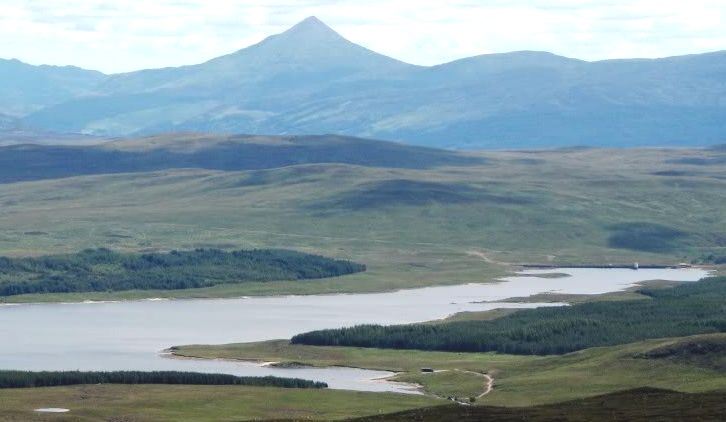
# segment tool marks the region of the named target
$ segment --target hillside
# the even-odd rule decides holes
[[[0,113],[16,116],[21,116],[46,107],[67,101],[77,96],[86,94],[106,77],[100,72],[86,70],[70,66],[63,67],[53,66],[34,66],[15,60],[6,60],[0,59]]]
[[[624,390],[648,387],[695,393],[710,391],[723,391],[726,381],[723,372],[688,363],[668,360],[644,359],[639,357],[670,344],[684,342],[705,342],[717,335],[681,338],[657,339],[617,346],[593,348],[561,356],[538,357],[488,353],[464,353],[342,347],[292,345],[286,340],[216,345],[192,345],[175,347],[172,352],[181,357],[212,359],[247,360],[280,362],[280,366],[304,365],[316,367],[341,366],[384,369],[399,373],[394,380],[419,384],[425,392],[445,397],[456,396],[466,401],[481,394],[486,387],[484,373],[494,379],[494,389],[474,400],[477,406],[497,406],[514,407],[553,404],[568,400],[578,400]],[[435,368],[435,373],[421,373],[422,368]]]
[[[310,17],[281,34],[271,36],[259,43],[231,54],[213,59],[203,64],[113,75],[96,88],[96,92],[103,95],[134,94],[169,91],[191,95],[200,90],[216,90],[215,94],[222,94],[231,89],[247,93],[251,90],[259,90],[258,83],[269,83],[259,93],[275,92],[280,95],[291,88],[322,89],[332,80],[364,78],[372,76],[385,77],[393,72],[415,69],[416,67],[376,53],[348,41],[316,18]]]
[[[84,145],[99,144],[108,140],[106,139],[88,135],[68,133],[54,133],[41,131],[26,127],[19,119],[5,114],[0,114],[0,147],[3,146],[23,144],[46,145]]]
[[[179,168],[195,168],[230,171],[268,169],[303,164],[328,163],[340,163],[374,167],[409,168],[422,169],[447,165],[470,165],[482,163],[481,159],[443,150],[403,145],[395,143],[329,135],[315,136],[262,136],[179,134],[129,140],[124,140],[89,146],[33,145],[14,145],[0,148],[0,183],[48,179],[81,175],[146,172]]]
[[[342,138],[294,138],[289,146],[279,137],[256,139],[252,146],[270,153],[258,155],[233,154],[212,148],[215,143],[203,137],[189,137],[186,142],[170,139],[122,141],[90,150],[113,157],[159,150],[159,170],[114,174],[107,161],[94,161],[75,150],[48,163],[23,161],[34,154],[17,153],[14,159],[7,159],[14,146],[2,150],[3,167],[14,165],[16,173],[4,173],[5,183],[0,183],[0,255],[19,256],[71,253],[88,248],[106,247],[125,252],[183,250],[199,248],[283,248],[360,262],[368,267],[365,273],[308,284],[255,285],[233,291],[217,289],[197,293],[206,296],[359,292],[488,281],[501,276],[516,263],[537,263],[598,265],[612,263],[671,264],[690,261],[716,263],[726,260],[723,204],[726,198],[724,151],[705,149],[646,149],[610,150],[582,149],[461,154],[417,148],[376,142],[364,150],[342,148],[351,145]],[[174,168],[214,156],[233,165],[290,163],[307,156],[292,146],[322,143],[325,155],[313,162],[258,169]],[[49,170],[75,168],[74,160],[95,173],[40,181],[38,175],[52,176]],[[384,155],[397,160],[388,166],[377,166],[375,148],[395,148],[399,153]],[[100,294],[59,300],[103,299],[108,294]],[[244,137],[230,144],[248,152]],[[9,182],[19,174],[30,180]],[[328,145],[337,139],[341,144],[338,150]]]
[[[540,52],[525,51],[477,56],[431,67],[410,65],[376,53],[348,41],[316,18],[309,18],[285,32],[231,54],[196,65],[140,71],[106,77],[95,75],[92,88],[82,85],[63,101],[46,101],[46,107],[24,116],[25,125],[58,132],[80,132],[105,136],[143,135],[174,131],[265,134],[293,134],[330,133],[404,141],[422,145],[458,148],[527,148],[581,145],[598,146],[707,145],[725,142],[726,52],[648,60],[614,60],[587,62]],[[58,83],[52,89],[69,91],[66,83]]]
[[[414,420],[432,422],[456,420],[461,422],[490,421],[508,422],[529,421],[533,422],[558,421],[592,421],[590,422],[620,420],[650,422],[654,420],[665,421],[697,420],[708,421],[717,421],[726,410],[724,402],[726,395],[721,392],[689,394],[666,390],[649,388],[641,388],[561,403],[528,407],[459,406],[454,405],[431,407],[390,414],[352,419],[351,422],[401,422]]]
[[[691,365],[724,373],[726,373],[726,334],[722,333],[709,336],[697,336],[678,339],[670,343],[652,349],[639,355],[640,358],[652,360],[665,360],[685,365]]]

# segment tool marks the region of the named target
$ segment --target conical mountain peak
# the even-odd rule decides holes
[[[319,75],[319,81],[328,83],[335,78],[347,78],[354,75],[369,78],[414,68],[410,65],[371,51],[346,39],[316,17],[308,17],[284,32],[270,36],[256,44],[201,64],[175,69],[161,69],[116,76],[107,81],[99,91],[106,93],[128,91],[130,86],[137,87],[143,92],[170,89],[207,89],[211,86],[241,86],[256,86],[262,81],[273,81],[283,87],[291,84],[302,75]]]
[[[300,22],[281,34],[280,33],[281,38],[289,39],[299,41],[323,42],[327,40],[346,41],[343,37],[316,17],[315,16],[311,16]]]
[[[315,16],[309,16],[292,27],[287,31],[294,31],[317,30],[325,30],[334,32],[331,28],[322,21]]]
[[[301,71],[306,70],[320,72],[324,69],[347,69],[345,73],[357,73],[361,71],[372,70],[379,72],[388,72],[395,68],[401,68],[410,66],[369,50],[348,40],[317,18],[312,16],[305,19],[282,33],[269,37],[257,45],[244,49],[232,55],[237,63],[237,71],[240,71],[239,63],[244,63],[245,66],[253,64],[258,68],[264,68],[268,74],[283,72],[288,70]]]

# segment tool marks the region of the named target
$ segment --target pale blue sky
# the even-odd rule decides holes
[[[0,4],[0,58],[16,58],[34,64],[73,65],[110,72],[198,63],[246,47],[272,34],[281,32],[308,16],[315,15],[350,40],[377,51],[411,63],[431,65],[479,54],[520,50],[542,50],[586,60],[639,57],[659,57],[726,49],[726,0],[529,0],[375,0],[363,1],[341,0],[122,0],[3,0]]]

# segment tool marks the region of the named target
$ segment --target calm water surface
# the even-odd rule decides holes
[[[344,368],[314,368],[288,369],[264,367],[253,363],[171,359],[159,353],[172,345],[246,342],[286,338],[305,331],[367,323],[387,324],[410,323],[442,318],[457,312],[485,310],[504,307],[532,307],[538,304],[478,303],[548,292],[583,294],[597,294],[625,289],[639,282],[649,280],[695,281],[708,274],[701,269],[571,269],[525,270],[519,276],[505,278],[499,283],[435,287],[374,294],[327,295],[157,301],[153,300],[109,303],[0,305],[0,368],[32,370],[171,370],[230,373],[235,375],[299,377],[327,382],[331,388],[377,391],[413,392],[410,386],[375,380],[392,374],[386,372]],[[542,278],[535,275],[555,272],[570,274],[564,278]]]

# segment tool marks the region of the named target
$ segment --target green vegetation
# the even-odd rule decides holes
[[[271,377],[241,377],[224,374],[214,374],[171,371],[159,371],[145,372],[137,371],[83,372],[79,371],[41,372],[17,371],[0,370],[0,389],[15,388],[30,388],[64,386],[86,384],[174,384],[197,385],[230,385],[263,386],[286,388],[327,388],[327,384],[323,383],[300,379]]]
[[[268,387],[228,386],[142,385],[82,385],[76,386],[23,389],[0,389],[0,422],[30,422],[52,420],[66,422],[89,421],[132,422],[179,422],[184,421],[205,422],[290,419],[297,420],[338,420],[394,412],[440,404],[444,402],[424,396],[383,393],[368,393],[323,389],[284,389]],[[71,409],[67,414],[50,415],[37,413],[33,409],[55,407]]]
[[[483,160],[456,152],[357,138],[331,135],[307,136],[214,135],[207,134],[176,135],[162,135],[139,139],[117,141],[100,145],[84,146],[40,145],[0,146],[0,183],[6,183],[100,174],[148,172],[178,168],[198,168],[227,171],[254,170],[277,168],[294,165],[320,163],[344,163],[363,166],[420,169],[446,165],[481,165]],[[245,184],[251,186],[265,182],[264,173],[249,178]]]
[[[477,398],[486,391],[487,379],[483,374],[455,369],[450,370],[441,370],[437,372],[426,374],[420,374],[416,373],[408,374],[402,374],[396,377],[396,381],[403,382],[419,383],[425,379],[422,385],[425,385],[426,392],[434,395],[438,397],[455,399],[459,401],[470,402],[473,397],[475,402]]]
[[[448,316],[444,319],[431,321],[428,323],[437,324],[458,321],[472,321],[491,320],[499,318],[503,316],[510,315],[522,309],[518,308],[498,308],[493,310],[483,311],[479,311],[461,312]]]
[[[10,148],[1,160],[10,166],[0,174],[0,241],[0,285],[14,295],[0,298],[8,302],[58,301],[365,292],[496,280],[521,263],[614,263],[669,264],[694,261],[718,264],[725,253],[726,167],[719,165],[723,152],[704,150],[589,150],[450,153],[422,149],[414,152],[388,144],[348,143],[338,138],[220,138],[150,139],[115,146],[119,151],[100,148],[82,157],[76,149]],[[477,405],[527,406],[575,399],[646,386],[696,393],[726,389],[720,334],[673,339],[654,339],[551,356],[314,346],[279,341],[245,345],[179,347],[174,353],[187,356],[349,366],[398,371],[396,380],[417,383],[429,394],[467,398],[484,392],[484,373],[494,378],[494,391],[475,400]],[[339,419],[418,408],[443,403],[430,397],[358,393],[320,389],[284,389],[229,385],[86,385],[0,390],[0,420],[48,420],[32,410],[41,407],[67,407],[72,413],[52,417],[58,420],[150,421],[275,419]],[[639,302],[577,305],[571,308],[462,314],[418,326],[414,334],[435,333],[421,343],[461,350],[461,339],[477,335],[475,348],[492,341],[492,350],[522,353],[558,353],[596,345],[629,342],[648,337],[723,331],[723,294],[712,291],[716,278],[675,296],[648,288],[611,295]],[[295,249],[303,259],[286,266],[273,257],[236,262],[235,251]],[[302,283],[300,274],[320,276],[332,258],[338,263],[328,275],[351,274]],[[18,156],[33,156],[42,171],[14,162]],[[583,297],[547,295],[548,300],[592,300]],[[421,374],[423,366],[436,369],[434,374]]]
[[[677,281],[655,280],[641,282],[624,290],[592,295],[590,294],[567,294],[552,292],[546,292],[530,296],[507,298],[505,302],[526,303],[560,303],[577,304],[591,302],[614,301],[625,301],[650,298],[643,293],[655,289],[671,288],[684,283]]]
[[[726,372],[726,334],[715,334],[717,335],[690,337],[676,340],[672,342],[650,350],[637,356],[648,359],[663,359],[682,364],[697,366],[722,372]]]
[[[284,340],[255,343],[212,346],[185,346],[177,348],[175,354],[188,357],[254,360],[282,362],[297,362],[314,366],[347,366],[394,371],[400,373],[395,380],[421,384],[425,391],[444,397],[457,396],[467,398],[476,388],[473,377],[468,372],[487,374],[494,378],[493,391],[475,401],[480,405],[526,406],[570,400],[646,386],[689,392],[701,392],[726,389],[726,379],[722,372],[696,365],[664,359],[645,359],[640,356],[650,351],[683,339],[656,339],[631,344],[589,349],[564,355],[550,356],[530,356],[489,353],[463,353],[384,349],[294,345]],[[711,337],[723,334],[688,337],[694,341],[706,341]],[[421,373],[421,367],[448,372],[431,374]],[[483,380],[479,385],[479,391],[484,392]]]
[[[652,299],[632,301],[612,301],[583,303],[568,307],[541,308],[525,310],[489,321],[467,321],[436,324],[416,324],[384,327],[379,325],[363,325],[349,328],[322,330],[296,335],[290,341],[295,344],[368,347],[466,352],[495,352],[515,354],[561,354],[592,347],[623,344],[645,339],[681,336],[726,331],[726,277],[712,277],[697,283],[688,283],[669,289],[653,289],[640,291]]]
[[[347,261],[330,259],[325,257],[284,250],[259,250],[226,252],[218,249],[197,249],[193,251],[173,251],[169,253],[123,254],[106,249],[83,250],[78,254],[22,258],[0,257],[0,297],[34,293],[84,292],[89,291],[117,291],[137,289],[182,289],[206,287],[222,284],[239,283],[254,281],[293,280],[314,279],[344,275],[364,271],[365,266]]]
[[[475,202],[510,205],[514,204],[523,205],[531,202],[530,198],[503,193],[495,194],[486,189],[462,183],[442,183],[408,180],[388,180],[381,182],[371,183],[360,186],[358,190],[340,195],[317,206],[326,208],[331,207],[354,210],[401,206],[423,206],[433,204],[454,204],[477,203]]]
[[[678,230],[658,224],[641,222],[617,224],[612,227],[613,232],[610,236],[608,240],[609,245],[616,248],[656,252],[669,252],[676,248],[678,240],[684,236],[684,233]]]
[[[711,254],[707,256],[703,256],[696,260],[698,262],[708,264],[714,264],[719,265],[726,264],[726,255],[717,255]]]
[[[488,421],[511,422],[529,421],[533,422],[544,421],[580,422],[611,421],[615,420],[649,422],[656,420],[661,421],[720,421],[726,413],[726,393],[722,392],[687,394],[661,389],[641,388],[555,404],[518,408],[482,406],[473,407],[452,405],[431,407],[384,415],[355,419],[356,422],[395,422],[413,421],[446,422],[454,420],[463,422]]]
[[[203,248],[234,249],[289,249],[367,264],[365,272],[308,283],[290,282],[248,283],[179,290],[134,290],[118,292],[63,293],[9,296],[7,302],[118,300],[154,297],[180,298],[390,291],[403,288],[490,281],[507,274],[515,263],[590,264],[626,263],[671,264],[724,255],[726,186],[724,166],[698,166],[673,161],[684,158],[713,159],[719,152],[710,150],[572,150],[469,153],[480,163],[439,162],[428,167],[402,168],[372,167],[331,162],[246,171],[229,170],[173,169],[142,173],[92,175],[40,181],[0,184],[0,255],[18,257],[77,252],[84,249],[105,247],[125,253],[146,253]],[[636,250],[610,246],[610,237],[637,222],[650,222],[685,234],[670,241],[669,251]],[[167,139],[167,148],[187,153],[208,141]],[[376,200],[371,206],[359,206],[353,201],[358,196]],[[654,171],[686,171],[684,176],[658,176]],[[450,201],[441,193],[449,190],[464,200]],[[407,193],[426,199],[406,202]]]

